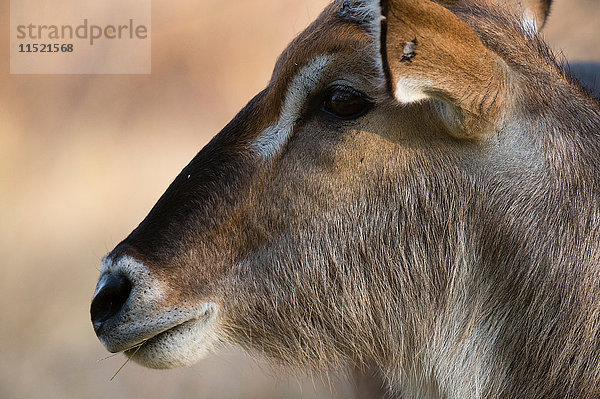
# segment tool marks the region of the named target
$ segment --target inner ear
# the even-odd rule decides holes
[[[542,29],[545,24],[550,12],[550,7],[553,0],[526,0],[522,1],[519,1],[520,10],[522,14],[522,24],[526,31],[530,31],[531,33],[535,33]]]
[[[463,21],[442,5],[429,0],[391,0],[383,2],[384,21],[382,27],[382,55],[390,89],[398,102],[406,104],[432,99],[439,101],[440,115],[453,136],[464,138],[483,138],[494,132],[500,120],[506,96],[505,78],[506,66],[497,55],[485,47],[473,30]]]

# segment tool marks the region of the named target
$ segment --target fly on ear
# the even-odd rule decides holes
[[[415,51],[416,46],[418,42],[416,37],[412,41],[406,42],[403,51],[403,55],[400,61],[401,62],[407,61],[412,62],[412,58],[414,58],[417,54]]]

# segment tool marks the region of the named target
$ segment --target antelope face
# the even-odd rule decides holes
[[[511,153],[508,146],[528,140],[508,122],[513,105],[508,99],[516,87],[504,58],[476,35],[477,18],[459,17],[444,6],[424,0],[398,1],[336,1],[284,51],[276,65],[271,81],[181,172],[140,225],[104,259],[91,310],[93,325],[100,340],[112,352],[123,351],[144,342],[133,360],[150,367],[165,368],[191,364],[219,345],[231,343],[285,362],[325,366],[348,360],[400,364],[410,344],[417,349],[455,269],[448,261],[467,246],[460,228],[472,211],[472,201],[481,178],[493,170],[496,177],[517,153]],[[496,137],[501,129],[506,138]]]
[[[195,362],[216,345],[229,341],[249,347],[252,340],[261,346],[255,349],[269,350],[255,340],[265,330],[279,335],[273,318],[292,317],[281,312],[281,306],[292,312],[292,295],[298,295],[303,314],[311,310],[304,293],[297,292],[301,278],[311,291],[334,282],[323,277],[320,283],[307,274],[321,273],[322,249],[315,250],[328,235],[347,231],[346,222],[358,223],[359,210],[350,210],[369,187],[359,181],[356,175],[369,176],[374,162],[381,163],[381,145],[394,157],[397,150],[368,126],[384,119],[393,105],[375,105],[385,91],[377,37],[379,19],[370,13],[379,13],[378,3],[356,16],[377,21],[363,26],[353,19],[352,10],[341,10],[339,4],[333,4],[284,51],[277,63],[271,81],[191,162],[178,176],[142,223],[104,259],[91,310],[95,330],[100,340],[112,352],[123,351],[145,341],[133,359],[147,366],[161,368],[185,365]],[[350,219],[340,216],[347,211]]]

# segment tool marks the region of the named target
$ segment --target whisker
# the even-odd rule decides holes
[[[98,359],[97,362],[100,362],[108,359],[118,355],[123,352],[116,352],[118,353],[114,353],[105,357]]]

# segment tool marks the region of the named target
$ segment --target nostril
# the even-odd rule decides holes
[[[120,310],[129,297],[132,287],[130,282],[125,276],[112,274],[107,274],[101,278],[99,285],[99,289],[92,302],[90,311],[95,330],[99,328],[101,324],[116,315]]]

